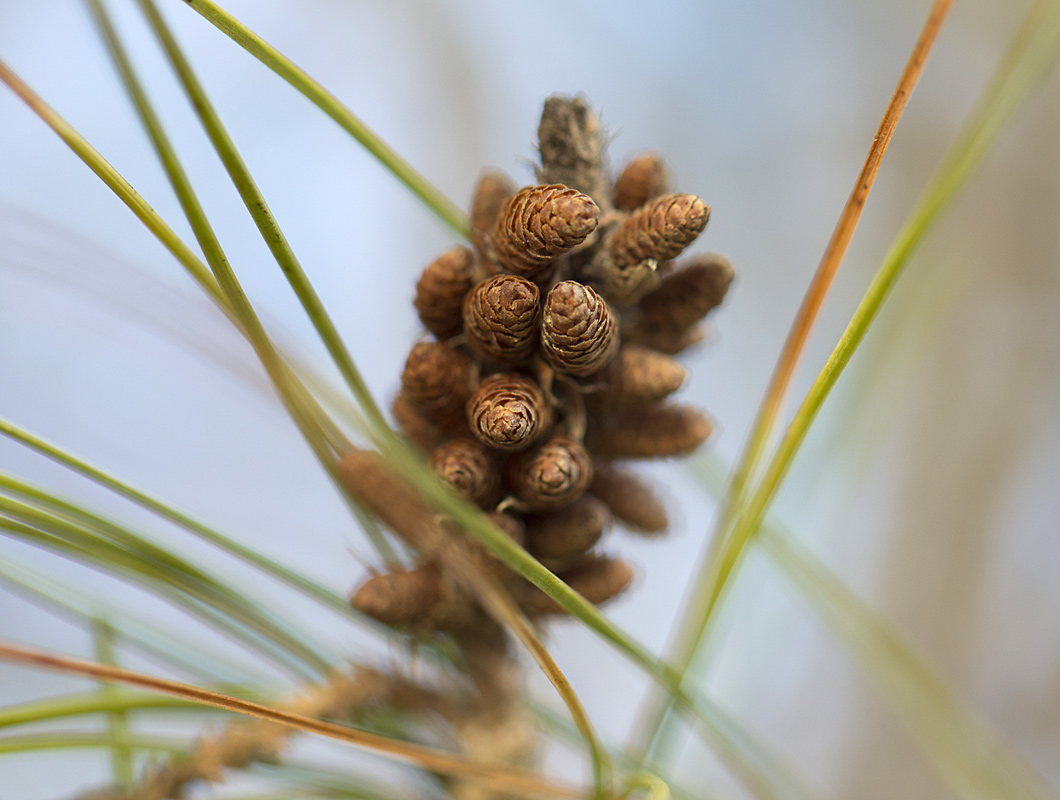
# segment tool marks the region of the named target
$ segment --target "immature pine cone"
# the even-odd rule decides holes
[[[555,436],[537,446],[512,458],[508,465],[508,484],[518,499],[531,510],[544,510],[558,508],[569,504],[584,493],[592,480],[592,465],[590,456],[583,447],[564,437]]]
[[[590,288],[574,281],[564,281],[555,285],[548,294],[544,309],[541,336],[543,351],[549,362],[559,371],[576,376],[590,375],[600,370],[617,354],[619,342],[618,330],[615,320],[605,301]]]
[[[668,515],[664,506],[651,487],[636,475],[630,472],[612,467],[605,467],[596,471],[587,496],[595,496],[606,504],[613,515],[635,531],[646,534],[659,534],[664,532],[669,525]]]
[[[612,515],[605,502],[590,494],[587,494],[565,507],[549,513],[526,516],[526,539],[529,552],[539,558],[566,558],[584,553],[596,544],[612,522]]]
[[[516,187],[504,173],[487,169],[480,175],[473,190],[469,219],[471,230],[480,234],[487,234],[495,225],[505,201],[516,193]]]
[[[551,410],[537,382],[518,375],[499,373],[490,376],[483,380],[468,401],[466,409],[468,423],[474,436],[488,446],[507,451],[523,449],[551,426]]]
[[[733,279],[734,271],[729,261],[720,255],[712,253],[694,255],[663,278],[658,288],[643,298],[639,306],[643,327],[649,330],[677,332],[685,330],[703,319],[706,314],[722,302]]]
[[[633,159],[624,168],[615,181],[613,192],[614,205],[618,210],[633,211],[648,201],[667,192],[670,182],[666,167],[661,157],[654,153],[647,153]]]
[[[430,455],[429,463],[436,474],[455,491],[475,503],[481,503],[489,501],[499,488],[497,470],[490,452],[478,441],[468,438],[460,438],[441,444]]]
[[[461,308],[463,299],[472,286],[472,272],[473,260],[472,253],[465,247],[455,247],[426,266],[417,283],[414,305],[421,320],[427,329],[440,340],[449,338],[460,333],[462,327]]]
[[[590,197],[566,186],[555,184],[523,188],[505,203],[493,232],[492,242],[497,260],[504,270],[531,280],[544,281],[551,271],[554,260],[582,242],[597,228],[599,209]]]
[[[703,412],[688,406],[663,404],[641,409],[634,409],[610,414],[596,424],[590,434],[595,452],[614,458],[664,458],[690,454],[709,437],[713,430],[711,422]]]
[[[431,422],[445,426],[453,425],[462,418],[462,411],[470,391],[470,378],[469,365],[466,357],[443,344],[435,342],[419,342],[411,350],[401,377],[402,393],[414,410]]]
[[[634,576],[633,568],[625,561],[605,556],[592,557],[584,563],[563,572],[558,576],[573,589],[594,605],[599,605],[618,596],[630,585]],[[539,590],[529,595],[525,603],[529,612],[537,614],[562,614],[566,613],[556,602]]]
[[[464,299],[462,316],[468,345],[482,356],[498,361],[513,364],[529,360],[537,346],[540,322],[540,292],[536,284],[523,278],[511,275],[501,275],[479,283]]]
[[[615,229],[609,244],[612,259],[619,268],[631,266],[648,259],[654,259],[660,262],[674,258],[693,242],[709,221],[710,209],[698,197],[688,194],[670,194],[652,200],[634,212]]]
[[[652,349],[636,345],[624,344],[608,372],[608,390],[602,399],[602,403],[615,407],[642,407],[661,401],[679,389],[688,374],[686,368],[675,360]]]

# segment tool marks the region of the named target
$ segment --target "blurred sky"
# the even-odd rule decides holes
[[[697,246],[729,255],[739,277],[704,346],[688,358],[694,374],[682,398],[711,410],[721,429],[711,446],[728,462],[738,452],[788,325],[849,191],[929,3],[816,0],[674,3],[230,1],[225,7],[313,75],[461,206],[482,166],[502,167],[520,183],[530,182],[537,117],[548,93],[585,92],[613,134],[613,163],[650,148],[665,155],[680,190],[697,193],[712,206],[711,223]],[[887,614],[1054,785],[1060,788],[1060,591],[1056,590],[1060,382],[1060,232],[1060,85],[1055,74],[1019,117],[922,251],[810,438],[778,502],[778,513],[863,596]],[[357,582],[369,549],[251,364],[251,356],[142,226],[6,88],[0,106],[0,413],[343,590]],[[409,300],[417,271],[454,241],[451,233],[330,120],[179,1],[159,2],[376,395],[388,399],[419,327]],[[948,797],[827,632],[764,559],[752,559],[728,605],[705,686],[823,789],[844,797]],[[964,0],[951,16],[903,120],[794,388],[800,397],[841,332],[876,265],[988,77],[1028,4]],[[191,238],[81,2],[0,0],[0,56],[109,158],[178,232]],[[324,365],[306,322],[216,160],[133,3],[111,0],[111,8],[247,293],[291,347]],[[652,543],[618,535],[610,546],[639,564],[637,590],[613,608],[613,617],[653,648],[661,649],[714,508],[679,464],[653,471],[677,509],[673,537]],[[557,655],[609,739],[622,741],[643,682],[635,671],[574,625],[555,632]],[[0,592],[0,636],[87,654],[84,634]],[[0,466],[169,534],[147,518],[3,441]],[[57,797],[73,782],[34,757],[0,760],[0,797]],[[174,621],[164,605],[20,545],[0,541],[0,552]],[[0,704],[81,684],[0,664]],[[292,614],[348,652],[347,634],[292,597]],[[106,763],[88,754],[69,759],[79,785],[103,779]],[[682,771],[694,782],[717,770],[689,746]],[[248,578],[222,558],[218,571]]]

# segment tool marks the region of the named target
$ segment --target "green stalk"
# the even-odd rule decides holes
[[[790,530],[766,518],[757,541],[780,570],[829,627],[860,668],[862,674],[889,707],[927,759],[957,796],[985,800],[1028,798],[1057,800],[1033,768],[977,715],[885,618],[854,594],[835,574],[798,544],[798,537]],[[707,454],[692,464],[692,472],[703,488],[716,498],[723,493],[725,467],[717,457]]]
[[[881,617],[854,595],[839,579],[796,544],[792,536],[762,527],[760,541],[774,562],[834,632],[860,666],[863,675],[872,684],[928,760],[957,797],[975,800],[1056,800],[1057,796],[1019,754],[981,721]]]
[[[177,591],[168,597],[187,598],[220,612],[225,617],[270,643],[320,675],[327,674],[331,668],[330,662],[292,633],[217,580],[175,555],[108,521],[32,489],[3,477],[0,485],[16,488],[24,496],[43,497],[54,512],[0,495],[0,515],[11,521],[3,527],[11,534],[67,553],[107,571],[136,578],[139,583],[154,591],[167,587]],[[243,639],[261,649],[261,642],[244,634]],[[301,679],[312,679],[300,666],[296,671]],[[185,607],[199,609],[194,603],[184,603]],[[266,650],[273,658],[275,652]]]
[[[5,584],[10,591],[55,614],[87,628],[105,612],[121,644],[140,653],[162,665],[210,684],[216,684],[219,676],[224,674],[247,676],[247,666],[231,664],[216,654],[205,650],[201,642],[182,638],[178,632],[168,630],[162,633],[153,624],[131,616],[127,610],[119,611],[107,607],[106,603],[79,590],[76,594],[45,576],[6,556],[0,562],[0,583]],[[239,684],[238,692],[248,691],[245,684]],[[261,676],[252,676],[259,682],[265,681]],[[178,649],[183,655],[177,655]]]
[[[1060,5],[1054,0],[1040,0],[1029,13],[999,67],[932,180],[896,238],[840,340],[797,411],[759,483],[754,488],[706,574],[700,580],[679,624],[682,637],[677,651],[687,655],[682,664],[692,661],[724,590],[742,558],[811,425],[865,335],[917,246],[978,164],[1001,129],[1053,63],[1060,49]],[[654,708],[646,732],[653,741],[661,725],[670,702],[664,700]]]
[[[43,734],[31,736],[0,737],[0,755],[8,754],[56,750],[111,748],[116,742],[110,734],[94,732],[67,732],[55,734]],[[154,751],[177,754],[183,750],[180,744],[167,739],[138,735],[129,738],[128,743],[133,749]]]
[[[198,521],[55,445],[30,433],[11,422],[0,418],[0,433],[18,442],[184,529],[188,532],[255,567],[343,616],[363,622],[365,618],[352,610],[348,602],[342,595],[324,588],[315,580],[296,572],[251,548]]]
[[[467,238],[468,226],[466,215],[450,200],[402,158],[335,97],[300,68],[231,15],[210,0],[184,0],[198,13],[302,94],[351,135],[431,209],[435,214],[461,237]]]
[[[320,421],[325,415],[276,349],[234,273],[159,119],[141,86],[100,0],[87,0],[120,75],[216,281],[225,305],[253,348],[279,397],[325,471],[340,490],[334,471],[334,449],[343,449],[345,443],[330,443]],[[371,538],[380,556],[387,562],[395,562],[396,556],[385,538],[380,535]],[[364,528],[370,536],[379,530],[370,524]],[[363,519],[366,515],[362,512],[357,515]]]
[[[127,792],[133,783],[134,775],[133,753],[129,743],[130,727],[125,709],[116,707],[106,713],[108,729],[114,744],[110,749],[112,765],[112,774],[115,785]],[[119,666],[114,649],[114,631],[104,619],[97,619],[91,627],[96,660],[111,666]],[[100,681],[100,693],[105,697],[111,697],[119,691],[115,685],[106,681]]]
[[[382,426],[386,423],[328,313],[310,281],[216,111],[153,0],[137,0],[168,57],[206,133],[266,244],[351,391],[361,404],[373,423]],[[100,0],[88,0],[94,4]]]
[[[112,684],[107,684],[112,691],[95,691],[56,697],[0,708],[0,728],[39,723],[43,721],[90,715],[122,713],[147,710],[154,711],[213,712],[213,708],[207,708],[188,700],[146,692],[118,688]]]

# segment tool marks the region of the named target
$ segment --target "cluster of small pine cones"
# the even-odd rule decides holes
[[[700,323],[723,299],[734,275],[729,262],[717,254],[700,254],[673,262],[707,226],[710,209],[695,195],[671,193],[666,167],[654,153],[634,158],[612,182],[601,125],[584,99],[557,97],[547,100],[539,129],[540,184],[517,189],[505,175],[486,171],[475,186],[470,214],[472,248],[456,247],[426,266],[416,286],[415,309],[433,338],[418,342],[409,353],[392,413],[407,437],[426,452],[436,474],[454,490],[490,513],[497,525],[592,603],[603,603],[625,590],[634,576],[628,563],[595,549],[615,519],[637,533],[660,534],[669,526],[666,510],[650,486],[618,464],[627,459],[663,458],[688,454],[708,438],[713,427],[703,412],[668,400],[686,379],[686,369],[671,356],[703,338]],[[478,624],[469,600],[429,555],[419,568],[373,576],[351,597],[354,607],[394,627],[453,631]],[[377,509],[363,452],[342,460],[348,483],[401,536],[415,514],[392,506],[423,504],[410,493],[395,501],[390,485],[375,487],[390,496],[389,508]],[[562,613],[554,601],[516,576],[502,571],[503,580],[529,617]]]

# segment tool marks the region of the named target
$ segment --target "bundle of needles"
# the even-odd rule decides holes
[[[439,479],[487,512],[496,525],[591,603],[601,604],[623,593],[634,576],[630,564],[596,549],[615,520],[641,534],[659,535],[668,528],[667,511],[650,485],[621,465],[626,460],[688,455],[708,438],[713,428],[706,414],[668,399],[685,382],[686,370],[673,356],[702,338],[701,320],[722,301],[734,275],[726,258],[703,253],[675,261],[705,228],[711,210],[695,195],[671,193],[666,166],[655,153],[634,158],[612,181],[601,124],[584,98],[549,97],[540,121],[538,184],[519,189],[502,173],[486,171],[475,185],[470,211],[471,247],[454,247],[426,266],[416,285],[415,308],[431,337],[413,345],[391,411],[407,438],[423,450]],[[419,554],[419,566],[372,576],[350,597],[354,608],[396,629],[421,636],[446,636],[462,652],[481,707],[488,696],[491,721],[472,739],[458,735],[465,752],[490,761],[524,766],[532,759],[532,738],[515,734],[526,708],[505,649],[503,629],[482,603],[478,584],[488,583],[506,593],[531,620],[565,613],[552,599],[500,564],[434,510],[375,453],[355,448],[343,456],[339,470],[349,491]],[[450,788],[454,797],[486,796],[465,785]]]

